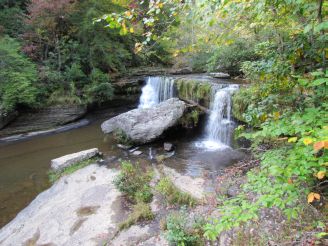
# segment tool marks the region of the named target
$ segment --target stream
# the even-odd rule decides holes
[[[66,131],[47,135],[38,136],[20,141],[0,143],[0,228],[14,218],[18,212],[28,205],[38,194],[49,187],[48,174],[51,160],[58,157],[83,150],[98,147],[107,159],[114,158],[118,164],[120,158],[139,162],[154,163],[155,155],[168,155],[163,149],[163,142],[157,142],[139,147],[143,154],[135,157],[131,152],[119,149],[116,145],[112,136],[105,136],[100,129],[100,124],[106,119],[113,117],[113,112],[103,111],[91,116],[92,120],[90,124]],[[184,174],[192,176],[200,176],[205,174],[216,175],[225,167],[243,158],[244,154],[234,150],[229,145],[232,131],[234,127],[230,114],[230,94],[226,92],[237,88],[236,87],[214,91],[210,117],[197,132],[195,130],[166,139],[176,146],[174,155],[167,160],[165,164]],[[154,77],[154,81],[150,78],[144,88],[140,101],[139,107],[149,107],[169,98],[175,96],[171,79]],[[114,115],[121,112],[117,111]]]

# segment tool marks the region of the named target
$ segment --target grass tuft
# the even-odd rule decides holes
[[[55,182],[62,177],[73,173],[78,170],[83,168],[91,164],[95,163],[100,159],[97,157],[95,157],[93,158],[79,162],[78,162],[59,171],[49,171],[48,174],[49,179],[50,183],[54,183]]]
[[[168,177],[163,177],[159,182],[156,187],[156,188],[160,193],[164,195],[168,203],[174,205],[187,205],[192,207],[196,205],[197,204],[197,200],[187,193],[185,192],[180,191],[172,182]]]
[[[128,218],[119,225],[119,230],[123,230],[128,228],[137,223],[137,222],[153,220],[154,218],[154,214],[153,214],[149,205],[143,202],[138,202],[137,204],[133,205],[133,209],[132,213],[128,216]]]

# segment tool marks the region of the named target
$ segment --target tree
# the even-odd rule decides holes
[[[26,57],[20,51],[21,47],[19,43],[15,40],[6,36],[4,37],[0,37],[0,100],[0,107],[1,111],[9,112],[21,105],[32,107],[36,105],[38,91],[36,87],[37,75],[36,66]]]

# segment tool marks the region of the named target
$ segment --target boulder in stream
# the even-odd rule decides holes
[[[132,110],[105,121],[101,126],[103,133],[111,133],[115,131],[122,131],[132,142],[140,144],[147,143],[152,141],[159,137],[167,130],[177,124],[179,120],[184,114],[186,108],[186,104],[182,101],[177,98],[171,98],[151,108],[145,108],[147,109],[140,108]]]
[[[89,159],[99,154],[99,152],[98,148],[94,148],[92,149],[86,150],[71,154],[67,155],[51,160],[51,168],[55,171],[59,171],[76,163],[79,162]]]

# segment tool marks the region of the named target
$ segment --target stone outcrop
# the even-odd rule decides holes
[[[18,112],[16,111],[11,112],[7,113],[3,112],[0,110],[0,131],[3,128],[7,125],[14,120],[15,120],[18,115]]]
[[[185,175],[183,175],[177,172],[173,169],[166,166],[163,166],[163,171],[166,176],[170,178],[170,179],[177,188],[182,191],[187,193],[193,197],[197,199],[201,199],[205,197],[205,181],[204,179],[199,177],[195,178]]]
[[[229,74],[220,72],[215,72],[217,73],[210,73],[211,76],[215,78],[222,79],[230,79],[231,77]]]
[[[0,230],[0,245],[12,246],[23,245],[68,245],[72,246],[79,245],[105,245],[108,241],[115,233],[117,225],[124,214],[121,207],[120,201],[121,193],[114,187],[113,182],[118,172],[96,164],[93,164],[79,170],[68,176],[63,177],[58,181],[49,189],[43,192],[27,207],[18,214],[15,219],[1,229]]]
[[[74,153],[67,155],[51,160],[51,168],[55,171],[59,171],[74,164],[91,158],[99,154],[99,152],[98,148],[94,148],[92,149],[86,150],[75,153]]]
[[[172,98],[151,108],[145,109],[135,109],[122,114],[108,120],[104,122],[101,126],[103,133],[111,133],[117,131],[122,131],[132,142],[141,144],[150,142],[161,136],[165,131],[177,124],[179,120],[184,114],[186,108],[186,104],[182,101],[176,98]]]
[[[47,108],[26,112],[22,112],[16,119],[16,120],[0,131],[0,137],[5,137],[11,135],[37,131],[41,131],[50,129],[73,122],[79,119],[85,115],[87,111],[86,107],[82,106],[52,106]]]

